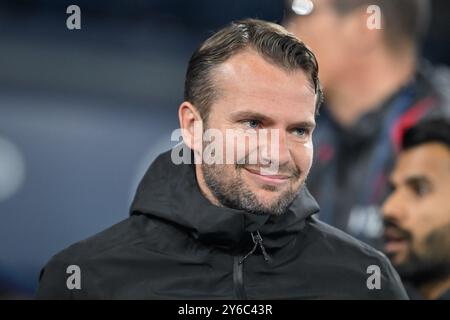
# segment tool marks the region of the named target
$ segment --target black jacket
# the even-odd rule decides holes
[[[200,192],[197,184],[193,165],[174,165],[168,152],[159,156],[151,166],[139,186],[129,218],[90,238],[73,245],[52,258],[41,273],[37,298],[108,299],[317,299],[325,298],[355,299],[407,299],[406,294],[394,269],[383,254],[312,217],[320,209],[305,187],[300,193],[286,214],[279,216],[257,215],[212,205]],[[67,289],[66,280],[72,275],[65,272],[70,265],[79,266],[81,273],[81,289]],[[381,270],[381,289],[368,289],[367,280],[371,274],[366,273],[369,265],[377,265]]]

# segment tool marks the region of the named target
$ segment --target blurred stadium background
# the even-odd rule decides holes
[[[170,133],[177,128],[177,107],[182,100],[184,75],[189,57],[198,44],[215,30],[234,19],[253,17],[279,22],[283,14],[283,0],[203,0],[177,1],[157,0],[105,1],[0,0],[0,296],[26,298],[34,294],[40,269],[52,255],[74,242],[87,237],[125,218],[137,184],[147,167],[158,154],[171,146]],[[424,55],[434,63],[449,64],[450,56],[450,1],[435,0],[432,27],[425,46]],[[82,30],[69,31],[66,27],[66,8],[72,3],[81,7]]]

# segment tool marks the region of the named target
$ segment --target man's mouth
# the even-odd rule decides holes
[[[281,185],[289,181],[291,177],[292,176],[286,175],[281,174],[283,175],[278,174],[276,175],[267,174],[263,174],[262,175],[261,170],[244,167],[243,169],[248,172],[251,178],[259,183],[263,184],[278,185],[276,186]]]
[[[385,252],[388,254],[394,254],[399,252],[400,251],[405,249],[408,245],[409,241],[409,237],[403,232],[390,228],[386,228],[384,233],[385,245]]]

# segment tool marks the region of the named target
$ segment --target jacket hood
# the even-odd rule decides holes
[[[301,190],[285,214],[277,216],[265,214],[258,215],[239,210],[213,205],[202,194],[197,183],[194,164],[174,164],[171,159],[171,149],[159,156],[150,166],[139,185],[130,211],[130,215],[145,215],[158,219],[186,230],[193,237],[209,245],[214,245],[222,249],[237,249],[241,247],[249,248],[241,244],[251,240],[250,233],[259,231],[264,242],[264,246],[269,250],[284,246],[304,227],[306,218],[318,212],[319,208],[317,203],[304,186]]]

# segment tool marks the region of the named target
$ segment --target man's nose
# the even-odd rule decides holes
[[[278,164],[280,167],[290,162],[290,158],[291,156],[287,138],[286,133],[279,129],[270,129],[267,134],[267,138],[260,140],[260,153],[262,158],[262,162],[265,163]]]
[[[405,205],[403,200],[399,191],[393,191],[388,197],[383,204],[382,210],[383,214],[383,217],[386,219],[403,220],[405,215]]]

